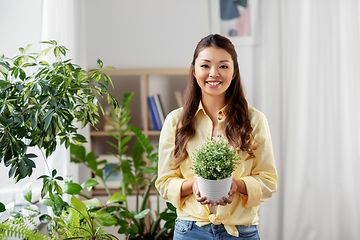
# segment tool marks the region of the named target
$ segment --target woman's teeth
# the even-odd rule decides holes
[[[221,83],[219,82],[207,82],[207,84],[214,86],[218,85]]]

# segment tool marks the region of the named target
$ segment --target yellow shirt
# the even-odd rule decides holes
[[[253,130],[252,136],[259,145],[254,152],[255,158],[247,160],[248,154],[244,152],[240,153],[241,158],[240,163],[233,174],[233,179],[241,179],[245,182],[247,190],[247,196],[238,192],[234,195],[232,203],[225,206],[218,206],[217,213],[213,215],[210,211],[208,205],[202,205],[198,202],[193,194],[181,198],[180,192],[182,183],[186,180],[196,178],[196,174],[190,167],[193,165],[190,159],[194,150],[198,148],[208,137],[212,137],[213,124],[200,102],[195,118],[195,135],[188,141],[187,148],[190,157],[182,162],[179,168],[175,170],[170,170],[171,153],[174,149],[175,137],[175,131],[182,109],[182,107],[173,111],[166,117],[160,136],[159,149],[158,178],[155,185],[161,196],[167,201],[171,202],[177,209],[178,218],[185,220],[196,221],[197,225],[201,226],[212,223],[217,225],[222,223],[230,235],[238,236],[238,233],[234,225],[257,225],[259,218],[257,213],[260,203],[269,199],[276,190],[277,184],[277,175],[269,129],[266,117],[259,111],[252,107],[249,107],[249,116]],[[223,125],[225,116],[221,109],[218,113],[218,129],[217,135],[224,135]]]

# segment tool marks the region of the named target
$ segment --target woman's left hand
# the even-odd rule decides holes
[[[234,180],[233,178],[231,185],[231,188],[228,194],[230,196],[226,197],[223,197],[222,200],[218,200],[215,204],[213,204],[214,206],[219,205],[224,206],[228,204],[231,204],[234,196],[237,190],[237,185],[235,181]]]

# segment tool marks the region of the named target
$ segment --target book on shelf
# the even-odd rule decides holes
[[[165,120],[165,116],[162,103],[161,99],[159,94],[155,94],[154,97],[155,102],[156,106],[159,116],[161,124],[162,127],[163,125]]]
[[[154,126],[154,129],[157,130],[161,130],[162,125],[161,122],[160,118],[156,105],[154,96],[148,96],[147,100],[148,100],[149,109],[150,111]]]

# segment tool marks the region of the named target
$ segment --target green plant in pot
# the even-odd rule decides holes
[[[216,137],[211,139],[207,138],[203,145],[195,150],[191,157],[193,161],[193,169],[197,175],[197,179],[201,196],[205,196],[213,203],[225,196],[227,197],[231,186],[232,176],[233,171],[234,171],[239,163],[240,156],[237,152],[237,150],[232,148],[224,137]]]
[[[63,46],[58,45],[56,41],[52,40],[41,43],[50,46],[39,53],[30,53],[31,44],[24,48],[19,48],[20,54],[12,58],[0,56],[0,160],[9,170],[9,178],[14,178],[16,182],[32,175],[33,170],[39,162],[35,163],[38,156],[28,151],[28,147],[38,147],[46,160],[54,152],[59,143],[68,148],[71,141],[80,144],[86,142],[85,136],[79,135],[77,121],[84,126],[88,124],[95,126],[101,111],[104,115],[104,109],[98,100],[97,96],[106,98],[116,112],[118,111],[118,102],[107,90],[108,85],[112,83],[110,77],[102,71],[113,67],[103,67],[103,62],[98,58],[98,69],[93,69],[88,72],[73,63],[71,59],[64,59],[68,50]],[[45,159],[45,164],[49,174],[38,177],[43,181],[43,187],[41,191],[41,198],[49,198],[53,203],[53,211],[60,213],[70,205],[62,201],[62,193],[75,194],[73,190],[65,186],[72,184],[65,183],[64,191],[58,182],[64,181],[63,176],[58,176],[56,169],[50,170]],[[42,56],[49,54],[53,53],[55,59],[52,63],[42,60]],[[0,212],[7,211],[5,205],[0,202]],[[20,216],[16,213],[11,213],[15,217]],[[14,234],[9,230],[6,234]]]

